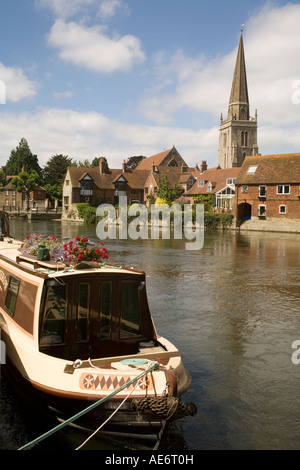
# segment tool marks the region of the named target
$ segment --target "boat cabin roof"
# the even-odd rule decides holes
[[[108,273],[110,274],[119,273],[127,274],[146,275],[143,271],[136,270],[132,267],[127,267],[119,266],[108,263],[93,263],[81,262],[80,269],[72,267],[60,262],[52,261],[39,261],[36,256],[26,254],[22,254],[19,250],[21,242],[8,238],[0,242],[0,259],[7,262],[32,275],[36,275],[37,277],[48,278],[63,276],[67,276],[88,273],[95,273],[101,271],[102,274]]]

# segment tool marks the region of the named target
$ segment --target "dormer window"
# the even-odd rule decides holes
[[[227,178],[226,183],[227,184],[235,184],[235,182],[236,178]]]
[[[80,188],[81,202],[90,202],[90,199],[89,199],[93,194],[93,180],[87,173],[80,181]]]
[[[199,180],[198,183],[198,187],[203,187],[205,185],[205,181],[203,180]]]

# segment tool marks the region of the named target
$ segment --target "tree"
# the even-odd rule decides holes
[[[127,159],[127,161],[126,165],[127,169],[133,169],[137,168],[141,161],[147,157],[141,156],[132,156]]]
[[[0,171],[0,186],[2,186],[2,187],[6,185],[7,183],[6,177],[5,173],[1,170]]]
[[[18,175],[24,168],[26,172],[30,172],[32,170],[36,171],[40,176],[41,172],[41,169],[39,165],[37,156],[32,153],[29,147],[27,140],[23,137],[16,148],[17,149],[12,150],[9,158],[6,164],[6,175]]]
[[[46,191],[46,196],[51,200],[58,199],[60,203],[62,199],[62,189],[64,180],[68,167],[73,165],[72,159],[67,156],[61,154],[57,154],[52,156],[48,161],[44,167],[42,171],[42,175],[44,180],[44,187]]]
[[[164,175],[159,181],[159,187],[157,191],[157,197],[158,197],[163,200],[167,202],[166,203],[170,204],[181,196],[183,192],[183,190],[178,183],[175,183],[173,189],[170,186],[169,180],[168,180],[167,176]]]
[[[104,171],[108,170],[109,168],[108,162],[106,158],[106,157],[96,157],[92,160],[91,167],[98,167],[101,159],[102,158],[103,162],[103,167]]]
[[[11,182],[12,187],[18,192],[24,192],[27,206],[27,211],[29,208],[29,204],[30,192],[38,188],[42,183],[42,179],[38,173],[34,170],[31,170],[30,174],[24,171],[19,173],[18,177],[13,178]]]

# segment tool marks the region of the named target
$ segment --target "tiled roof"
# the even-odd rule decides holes
[[[155,155],[147,158],[141,161],[137,168],[140,170],[151,170],[153,164],[157,166],[161,164],[162,162],[168,155],[171,151],[173,149],[170,149]]]
[[[177,167],[168,167],[160,166],[155,172],[151,173],[155,179],[158,185],[160,180],[163,176],[166,176],[168,180],[171,187],[173,187],[177,183],[186,182],[191,175],[191,172],[187,173],[183,173],[181,172],[181,168]]]
[[[128,170],[124,172],[120,169],[114,169],[108,170],[105,173],[101,174],[98,167],[91,168],[77,167],[69,167],[69,171],[72,187],[76,188],[80,188],[80,181],[84,175],[88,174],[94,180],[94,184],[101,189],[115,189],[113,184],[122,174],[127,181],[129,186],[133,189],[142,189],[146,180],[147,176],[149,172],[141,170]]]
[[[260,156],[246,157],[242,166],[239,176],[236,181],[236,184],[267,184],[290,183],[300,183],[300,153],[296,153],[292,154],[281,154]],[[252,172],[248,173],[250,167],[252,167]]]
[[[240,172],[241,168],[235,168],[221,169],[214,168],[203,171],[204,172],[198,171],[197,172],[193,171],[192,175],[198,179],[191,188],[185,194],[190,196],[194,195],[198,195],[211,193],[213,194],[217,192],[225,187],[227,183],[227,178],[237,178]],[[210,182],[213,186],[211,191],[208,191],[208,186]],[[204,181],[204,185],[199,187],[199,181]]]

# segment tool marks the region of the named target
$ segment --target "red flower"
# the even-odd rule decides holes
[[[30,239],[30,236],[26,236],[26,239]]]
[[[76,241],[80,241],[80,237],[78,235],[75,239]]]
[[[95,248],[95,254],[100,254],[101,252],[101,250],[97,248],[96,250]]]
[[[95,258],[92,259],[93,262],[97,262],[97,259]]]

